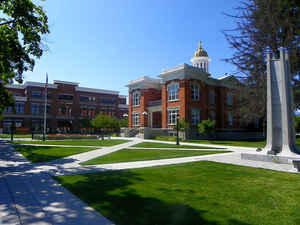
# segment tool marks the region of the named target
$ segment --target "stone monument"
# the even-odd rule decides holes
[[[291,163],[295,160],[300,160],[300,151],[296,145],[296,136],[294,122],[293,97],[291,82],[290,66],[288,53],[282,48],[280,48],[280,57],[271,56],[271,54],[267,54],[267,143],[262,152],[254,154],[242,154],[242,159],[265,161],[275,161],[279,163]]]

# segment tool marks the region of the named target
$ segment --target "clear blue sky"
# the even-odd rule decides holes
[[[126,95],[128,91],[125,85],[131,80],[144,76],[156,77],[163,69],[170,68],[183,63],[188,63],[201,40],[211,59],[210,70],[213,77],[218,77],[236,70],[233,66],[221,60],[227,57],[231,57],[232,52],[221,31],[232,28],[234,24],[231,18],[226,17],[223,13],[232,13],[232,9],[240,4],[238,0],[228,0],[224,1],[216,0],[204,1],[196,0],[64,0],[49,0],[41,3],[48,15],[51,34],[45,38],[49,49],[36,64],[34,71],[25,74],[25,81],[33,81],[44,82],[46,71],[49,75],[49,81],[62,80],[77,82],[82,86],[105,89],[117,90]]]

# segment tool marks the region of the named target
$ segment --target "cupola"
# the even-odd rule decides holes
[[[211,60],[208,56],[207,52],[203,49],[203,45],[201,41],[199,43],[199,47],[194,54],[194,56],[191,60],[193,66],[198,68],[202,70],[204,72],[209,73],[209,63]]]

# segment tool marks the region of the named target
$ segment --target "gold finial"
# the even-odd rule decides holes
[[[199,48],[202,49],[203,43],[202,45],[202,41],[199,41]]]

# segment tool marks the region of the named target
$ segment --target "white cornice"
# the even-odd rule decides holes
[[[9,84],[4,86],[7,88],[16,89],[25,89],[26,86],[21,84]]]
[[[25,82],[24,86],[27,87],[40,87],[45,88],[46,83],[35,82],[27,81],[29,82]],[[49,84],[49,82],[47,86],[49,88],[57,88],[57,85],[53,84]]]
[[[128,87],[131,92],[131,90],[140,89],[145,89],[150,88],[161,89],[161,79],[150,78],[150,77],[145,76],[140,78],[139,79],[130,81],[128,85],[125,86]]]

